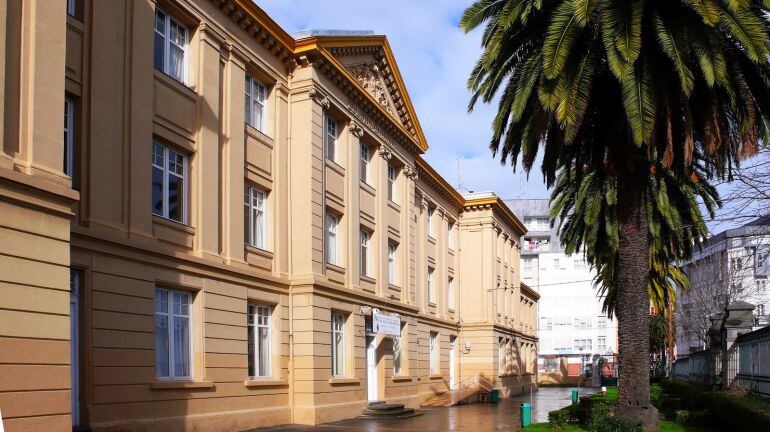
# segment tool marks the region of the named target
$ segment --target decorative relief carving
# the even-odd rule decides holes
[[[390,160],[392,158],[392,154],[390,150],[383,145],[380,145],[378,149],[378,154],[386,160]]]
[[[347,66],[348,70],[364,88],[368,92],[372,95],[383,108],[391,114],[394,114],[388,96],[387,90],[384,84],[379,66],[375,63],[363,63],[359,64]]]
[[[364,131],[362,127],[357,122],[353,121],[352,120],[349,124],[349,130],[354,137],[359,138],[359,139],[363,137]]]
[[[416,181],[419,178],[418,173],[416,168],[408,165],[403,168],[403,172],[406,178]]]
[[[308,96],[322,107],[323,109],[328,110],[331,105],[328,97],[316,88],[311,88],[308,93]]]

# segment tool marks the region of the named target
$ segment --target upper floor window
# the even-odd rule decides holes
[[[396,284],[397,277],[396,270],[397,269],[396,264],[396,257],[397,245],[393,244],[394,243],[389,243],[388,248],[388,283],[392,285]]]
[[[758,304],[756,308],[756,315],[759,316],[764,316],[765,314],[765,305],[763,304]]]
[[[248,305],[248,332],[247,336],[248,342],[248,371],[249,377],[269,377],[271,373],[270,359],[271,355],[271,325],[270,321],[271,311],[270,307],[265,305]]]
[[[245,85],[245,120],[250,125],[261,132],[266,133],[266,119],[267,89],[265,85],[254,78],[247,75]]]
[[[370,157],[370,151],[369,147],[365,144],[361,143],[360,146],[360,180],[368,184],[369,178],[368,173],[370,169],[368,169]]]
[[[257,188],[246,185],[244,189],[244,202],[245,242],[250,245],[262,249],[267,249],[266,234],[266,201],[267,195],[265,191]]]
[[[338,128],[338,124],[336,120],[328,116],[327,115],[325,122],[324,145],[325,145],[326,157],[331,160],[337,162],[337,148]]]
[[[534,269],[534,258],[532,257],[524,257],[522,258],[523,266],[523,272],[527,272],[528,273],[533,271]]]
[[[767,284],[767,280],[757,280],[757,292],[760,293],[765,293],[766,291]]]
[[[454,247],[453,234],[454,223],[450,222],[448,223],[447,234],[447,244],[449,248],[453,248]]]
[[[187,156],[156,142],[153,145],[152,174],[152,202],[153,214],[180,222],[185,224],[186,214],[186,188]]]
[[[336,377],[345,376],[345,348],[344,344],[345,340],[344,328],[345,324],[345,316],[339,314],[333,313],[331,317],[332,325],[332,375]]]
[[[430,237],[434,237],[433,226],[432,222],[434,213],[436,209],[432,207],[428,207],[427,212],[427,216],[426,225],[427,233]]]
[[[605,353],[607,349],[606,338],[605,336],[599,336],[597,339],[597,349],[599,354],[601,354]]]
[[[396,202],[396,194],[395,192],[397,176],[397,172],[396,167],[388,163],[387,170],[387,196],[390,201]]]
[[[588,269],[588,265],[587,261],[583,258],[579,258],[574,261],[574,266],[575,270],[586,270]]]
[[[63,170],[65,174],[71,177],[73,176],[74,154],[74,103],[72,99],[66,96],[64,103],[64,145],[63,166]]]
[[[448,307],[450,310],[454,310],[455,305],[453,287],[453,281],[454,281],[452,277],[448,277],[447,288],[447,297]]]
[[[369,276],[369,249],[370,235],[368,231],[362,229],[360,232],[360,274],[365,276]]]
[[[188,293],[163,289],[156,289],[155,296],[155,356],[156,374],[157,378],[178,379],[191,379],[191,366],[192,352],[190,318],[191,295]]]
[[[186,53],[188,38],[188,29],[160,8],[155,8],[155,15],[154,58],[154,64],[155,68],[160,70],[180,82],[185,82],[186,78]]]
[[[326,262],[337,266],[338,260],[337,235],[339,220],[338,216],[334,214],[328,213],[326,215]]]
[[[433,276],[434,270],[432,267],[428,267],[427,274],[427,278],[426,285],[428,301],[429,303],[434,304],[436,303],[435,295],[435,290],[433,286]]]

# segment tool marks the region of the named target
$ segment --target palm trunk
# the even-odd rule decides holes
[[[668,350],[667,377],[670,378],[673,376],[674,350],[674,315],[675,307],[673,302],[669,299],[668,315],[667,319],[668,323]]]
[[[641,421],[647,429],[657,429],[658,421],[657,411],[650,403],[649,311],[649,301],[647,291],[649,276],[649,243],[647,219],[647,202],[646,173],[643,169],[629,170],[618,177],[618,211],[620,246],[616,265],[618,310],[620,370],[619,375],[620,383],[616,414],[631,419]]]

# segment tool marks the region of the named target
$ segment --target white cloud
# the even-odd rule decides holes
[[[385,34],[388,38],[430,146],[425,158],[452,185],[457,186],[456,161],[460,159],[462,185],[468,189],[477,191],[492,190],[504,198],[544,198],[548,195],[539,172],[533,172],[529,181],[521,172],[513,173],[511,166],[501,166],[498,160],[494,160],[488,146],[495,106],[479,104],[470,115],[466,109],[470,95],[466,87],[466,80],[480,52],[480,31],[467,35],[456,27],[462,11],[470,2],[445,1],[395,0],[383,2],[344,0],[266,0],[257,2],[275,21],[290,33],[303,29],[373,30],[377,34]]]

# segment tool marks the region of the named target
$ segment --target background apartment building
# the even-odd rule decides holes
[[[495,194],[460,195],[420,157],[429,149],[385,36],[361,35],[327,36],[312,32],[295,40],[249,0],[144,0],[130,1],[1,2],[4,127],[0,167],[0,405],[6,431],[69,431],[72,425],[99,430],[189,429],[234,431],[285,423],[317,424],[356,416],[374,399],[413,406],[469,377],[482,375],[507,396],[536,388],[536,313],[538,294],[520,283],[519,251],[523,225]],[[397,318],[401,328],[396,336],[374,331],[374,313]]]
[[[567,255],[558,240],[557,228],[550,225],[550,208],[546,199],[518,199],[506,201],[525,225],[527,232],[522,238],[521,264],[522,268],[522,281],[537,290],[541,296],[538,307],[539,338],[538,363],[540,382],[560,382],[577,379],[581,365],[596,364],[596,355],[606,355],[617,352],[617,323],[602,311],[603,298],[598,297],[592,281],[595,274],[581,254]]]
[[[676,352],[677,358],[687,358],[691,352],[705,349],[709,340],[709,330],[712,326],[711,317],[724,313],[726,305],[736,302],[746,302],[754,305],[754,329],[770,325],[770,292],[768,288],[768,277],[770,270],[770,218],[764,217],[736,228],[726,230],[704,241],[701,250],[696,253],[693,262],[685,265],[684,270],[690,280],[689,290],[678,294],[676,320],[677,341]]]

